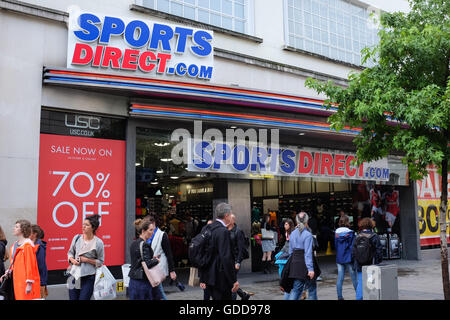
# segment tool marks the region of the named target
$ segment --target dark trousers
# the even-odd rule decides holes
[[[231,288],[227,289],[226,288],[224,292],[223,290],[225,289],[207,285],[207,288],[209,293],[213,300],[232,300],[232,295]]]
[[[159,287],[153,288],[150,283],[147,279],[143,280],[135,279],[130,278],[130,281],[128,291],[130,300],[161,300],[161,293]]]
[[[90,300],[93,294],[94,287],[95,281],[95,275],[89,275],[80,278],[80,289],[72,288],[74,289],[69,289],[69,299],[72,300]],[[75,285],[75,280],[76,279],[72,278],[73,283],[71,284]]]

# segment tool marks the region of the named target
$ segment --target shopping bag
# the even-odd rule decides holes
[[[190,270],[190,275],[188,285],[194,287],[199,286],[200,282],[200,280],[198,274],[198,269],[193,267],[191,267]]]
[[[99,268],[97,268],[94,286],[94,290],[93,294],[95,300],[111,300],[116,298],[116,281],[114,277],[106,266],[103,265]]]
[[[3,281],[0,284],[0,300],[15,300],[14,296],[14,292],[12,274],[8,274],[7,276],[3,277]]]
[[[261,231],[262,235],[262,240],[273,240],[274,238],[274,232],[271,230],[266,230],[264,227]]]
[[[124,286],[127,287],[129,286],[130,276],[129,278],[129,273],[131,266],[131,264],[125,264],[121,266],[123,278]]]

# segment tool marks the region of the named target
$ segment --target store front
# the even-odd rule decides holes
[[[397,235],[403,244],[402,258],[417,259],[419,250],[415,185],[409,183],[406,169],[396,155],[355,167],[355,149],[352,141],[359,132],[359,128],[345,128],[338,132],[331,129],[326,119],[334,111],[323,109],[321,100],[292,95],[214,83],[213,34],[204,30],[161,24],[157,25],[168,32],[172,31],[185,41],[167,40],[161,30],[151,48],[134,49],[130,42],[143,40],[146,32],[136,33],[137,22],[119,18],[82,14],[76,19],[70,19],[68,43],[67,68],[44,67],[41,118],[39,165],[38,224],[44,227],[48,241],[48,265],[53,282],[64,282],[62,275],[67,266],[67,249],[74,235],[80,232],[83,219],[88,215],[97,213],[102,216],[99,234],[105,244],[105,261],[119,279],[120,265],[130,261],[129,246],[135,238],[134,220],[152,213],[157,216],[161,227],[168,233],[177,267],[189,267],[187,251],[188,243],[214,215],[214,208],[219,202],[226,201],[232,205],[238,225],[250,240],[251,257],[240,266],[243,271],[258,271],[261,253],[260,224],[264,213],[272,212],[274,227],[280,227],[283,220],[302,210],[308,212],[317,223],[315,227],[322,253],[331,248],[336,219],[341,209],[350,216],[355,230],[359,218],[370,215],[371,204],[368,195],[374,185],[378,185],[380,197],[391,192],[392,187],[398,191],[398,212],[394,223],[389,227],[381,217],[377,225],[379,234],[385,234],[388,227]],[[108,37],[97,43],[94,27],[88,21],[108,21]],[[120,21],[131,30],[123,35],[110,29]],[[171,58],[158,51],[164,45],[176,53]],[[398,251],[391,256],[399,257]]]

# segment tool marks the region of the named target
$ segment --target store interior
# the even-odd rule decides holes
[[[170,131],[142,128],[137,128],[136,149],[136,218],[142,218],[151,213],[157,217],[160,228],[168,233],[176,267],[189,267],[188,246],[190,241],[213,216],[214,181],[218,175],[202,174],[187,171],[185,165],[174,165],[171,158],[171,151],[175,144],[170,141]],[[249,177],[251,181],[251,221],[252,271],[258,271],[261,258],[260,229],[264,213],[272,213],[273,226],[281,233],[284,219],[291,218],[295,221],[295,214],[302,210],[310,214],[310,226],[319,243],[318,254],[331,254],[334,249],[334,234],[341,209],[350,217],[351,228],[357,232],[359,219],[371,216],[371,206],[369,197],[370,185],[355,181],[322,181],[310,178],[294,179],[274,177]],[[385,243],[385,258],[399,258],[401,253],[392,251],[389,239],[397,237],[396,247],[400,248],[399,214],[389,233],[388,224],[382,215],[376,219],[376,229]],[[391,192],[392,187],[388,185],[379,185],[380,195]]]

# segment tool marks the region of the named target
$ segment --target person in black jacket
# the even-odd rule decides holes
[[[150,244],[145,242],[152,236],[155,225],[148,219],[144,220],[138,219],[135,224],[139,237],[132,243],[130,247],[131,265],[129,273],[130,281],[128,291],[130,300],[159,300],[161,299],[159,287],[153,288],[146,276],[143,268],[141,262],[145,260],[146,266],[150,269],[159,263],[158,259],[154,258],[154,254]],[[141,253],[141,244],[143,241],[142,250],[142,256]]]
[[[360,232],[357,237],[353,243],[352,251],[352,255],[354,258],[354,268],[357,273],[357,279],[358,281],[356,291],[356,300],[363,300],[362,265],[358,264],[357,253],[358,237],[365,237],[369,238],[370,242],[370,248],[373,259],[371,264],[378,264],[382,262],[383,256],[383,248],[381,244],[379,236],[372,231],[375,227],[375,223],[373,219],[369,218],[363,218],[358,224]]]
[[[200,281],[203,289],[207,288],[213,300],[232,300],[232,292],[236,292],[239,288],[239,284],[236,276],[234,260],[231,248],[230,234],[227,227],[230,222],[232,212],[230,204],[224,203],[219,203],[215,209],[216,220],[211,225],[210,251],[214,253],[212,260],[207,267],[200,271],[201,275]]]
[[[245,259],[244,252],[246,249],[245,239],[245,235],[243,231],[239,228],[237,226],[235,222],[235,215],[232,213],[229,225],[227,227],[230,232],[230,236],[231,244],[232,254],[234,258],[236,275],[237,275],[240,269],[241,263]],[[232,300],[236,300],[238,294],[242,300],[247,300],[250,298],[250,294],[246,292],[239,288],[236,293],[232,293]]]
[[[32,231],[30,237],[34,244],[39,246],[36,252],[36,255],[40,277],[41,293],[41,298],[44,299],[48,296],[47,284],[48,276],[48,269],[46,263],[46,243],[43,239],[45,235],[44,231],[41,229],[39,225],[33,224],[32,227]]]

